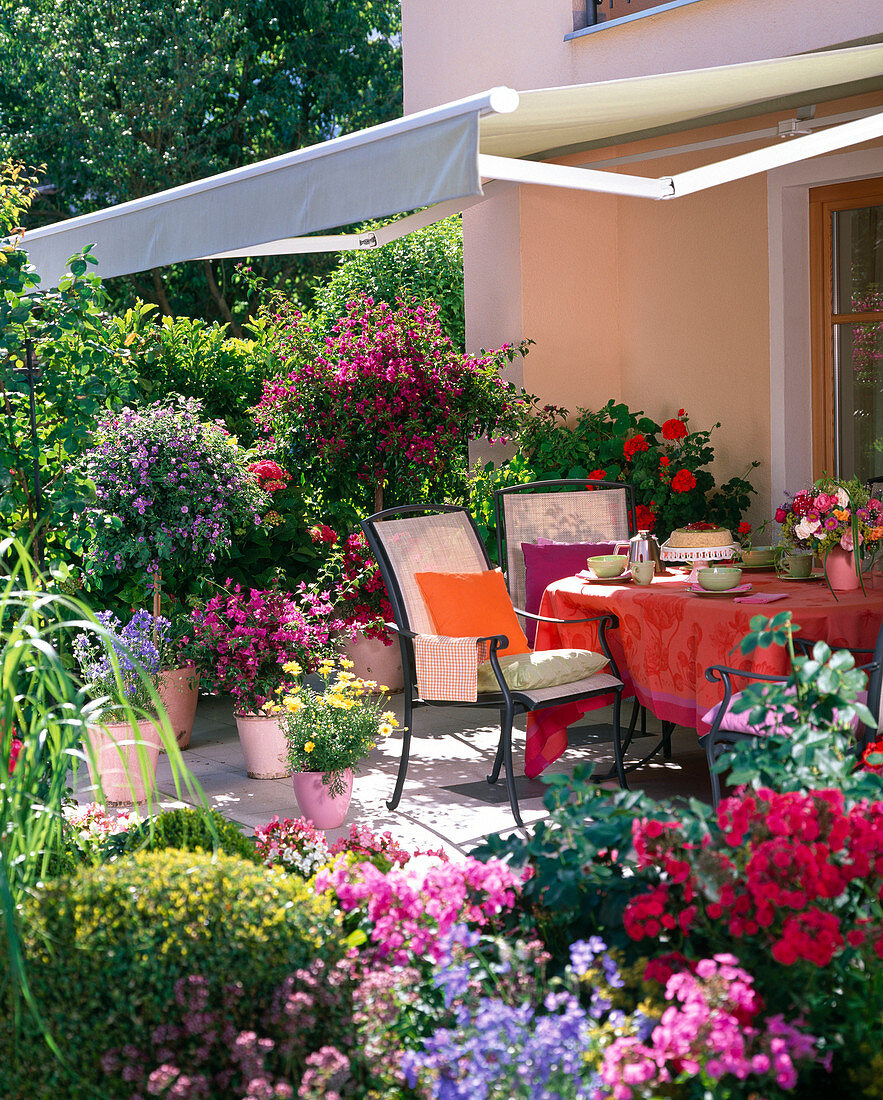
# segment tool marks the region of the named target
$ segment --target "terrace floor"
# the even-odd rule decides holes
[[[397,770],[401,744],[400,732],[378,745],[356,775],[352,801],[344,827],[327,833],[330,840],[348,832],[351,824],[366,826],[377,834],[388,830],[403,847],[445,850],[448,854],[467,853],[488,834],[509,832],[514,826],[503,778],[493,787],[486,782],[499,736],[499,727],[485,722],[494,712],[461,708],[422,709],[415,714],[410,769],[398,810],[387,810]],[[190,748],[183,753],[184,760],[203,789],[209,804],[250,832],[279,814],[279,818],[300,816],[290,779],[252,780],[246,773],[229,698],[204,696],[200,699]],[[671,761],[664,761],[661,755],[630,776],[630,785],[657,797],[696,797],[710,802],[710,786],[705,758],[693,729],[675,729]],[[548,771],[570,773],[576,761],[592,760],[606,773],[612,762],[610,710],[599,710],[570,729],[570,748]],[[542,800],[545,787],[541,779],[530,780],[522,775],[517,779],[522,816],[528,826],[547,815]],[[160,801],[164,805],[177,804],[167,757],[161,755],[157,775]],[[80,803],[91,800],[87,778],[77,791]],[[392,696],[390,706],[402,720],[402,694]],[[641,756],[656,742],[641,738],[634,742]],[[515,734],[516,768],[523,749],[523,734]],[[658,737],[659,723],[650,715],[647,728]],[[627,716],[632,708],[629,702],[623,709]]]

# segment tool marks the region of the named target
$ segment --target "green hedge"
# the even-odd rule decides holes
[[[300,880],[231,857],[170,850],[142,854],[45,885],[26,905],[23,916],[29,983],[43,1020],[67,1060],[66,1067],[53,1058],[27,1009],[21,1013],[21,1026],[16,1030],[9,976],[4,973],[0,1012],[0,1094],[6,1100],[97,1100],[112,1096],[100,1062],[104,1053],[128,1045],[149,1048],[155,1029],[181,1013],[175,1002],[175,982],[198,974],[208,981],[210,1005],[225,1001],[231,982],[241,987],[228,1022],[238,1029],[253,1025],[282,981],[320,954],[332,962],[343,954],[339,925],[327,902],[315,897]]]

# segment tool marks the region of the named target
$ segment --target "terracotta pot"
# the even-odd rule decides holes
[[[255,779],[278,779],[289,775],[288,752],[287,740],[276,717],[248,714],[236,714],[235,718],[248,776]]]
[[[183,750],[189,748],[199,692],[199,676],[193,665],[161,671],[158,677],[158,693],[167,714],[179,748]]]
[[[851,591],[860,587],[860,580],[856,573],[855,558],[853,551],[847,551],[838,545],[830,550],[825,560],[825,571],[832,589],[836,591]]]
[[[317,829],[333,829],[343,824],[350,804],[353,784],[353,771],[347,768],[342,774],[343,790],[340,795],[334,796],[323,782],[323,772],[292,772],[292,783],[299,808],[303,817],[311,821]]]
[[[159,728],[151,721],[139,721],[135,728],[129,722],[107,723],[102,726],[88,726],[87,733],[92,751],[88,762],[92,784],[99,782],[107,805],[128,805],[142,802],[155,788],[156,767],[161,741]],[[147,759],[143,762],[137,746],[140,742]]]
[[[355,664],[352,671],[359,678],[375,681],[391,693],[402,692],[404,684],[400,646],[397,638],[393,638],[391,644],[387,646],[382,640],[359,634],[355,639],[347,638],[342,652]]]

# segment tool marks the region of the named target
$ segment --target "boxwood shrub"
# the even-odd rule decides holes
[[[44,1023],[64,1056],[64,1063],[53,1057],[31,1015],[20,1003],[18,1028],[8,973],[0,975],[0,1094],[6,1100],[59,1100],[122,1100],[111,1091],[101,1064],[102,1055],[112,1048],[151,1047],[157,1029],[176,1016],[175,985],[198,974],[207,982],[208,1003],[235,1005],[229,1024],[238,1030],[254,1025],[285,978],[321,956],[332,966],[345,952],[339,924],[327,901],[312,894],[301,880],[228,856],[167,850],[137,855],[49,883],[28,900],[22,913],[30,988]],[[235,985],[237,997],[227,995]]]

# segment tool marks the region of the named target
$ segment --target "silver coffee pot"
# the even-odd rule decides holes
[[[664,566],[661,560],[659,544],[654,536],[648,530],[641,530],[629,540],[617,543],[614,548],[614,554],[618,554],[627,548],[629,565],[646,561],[653,561],[655,565],[655,575],[662,575],[665,571]]]

